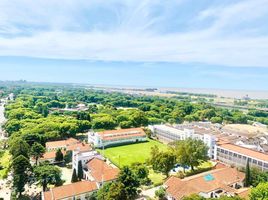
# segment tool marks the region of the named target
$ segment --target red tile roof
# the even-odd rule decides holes
[[[219,144],[218,142],[218,146],[219,146],[225,149],[242,154],[246,156],[247,156],[261,160],[268,162],[268,154],[267,154],[250,149],[236,145],[229,143],[221,143]]]
[[[127,138],[134,137],[138,136],[145,137],[146,135],[143,129],[141,128],[130,128],[128,129],[111,130],[100,132],[98,133],[104,141],[105,140],[111,140],[119,138]]]
[[[109,165],[104,161],[98,158],[92,158],[87,164],[87,166],[91,175],[95,180],[95,181],[100,182],[101,182],[103,178],[103,182],[115,180],[117,177],[119,173],[119,169],[117,168],[115,168]]]
[[[181,199],[186,196],[188,196],[192,194],[197,194],[201,192],[208,192],[213,191],[217,189],[223,189],[228,191],[233,192],[233,188],[230,188],[229,185],[234,183],[243,181],[245,177],[244,173],[238,171],[234,168],[230,168],[226,167],[227,168],[223,168],[212,170],[182,179],[172,176],[163,184],[167,187],[167,193],[177,200]],[[210,180],[206,180],[205,177],[209,176],[213,178]]]
[[[40,159],[40,160],[55,159],[56,155],[56,151],[52,151],[48,152],[45,152],[41,158]],[[62,150],[63,156],[64,154],[65,156],[66,152]]]
[[[73,145],[79,143],[79,141],[78,140],[73,138],[70,138],[66,140],[62,140],[56,141],[46,142],[46,148],[55,148],[64,146],[66,147],[70,145]]]
[[[53,188],[49,191],[43,193],[44,195],[44,200],[59,200],[65,198],[69,198],[86,193],[92,192],[97,190],[97,187],[96,182],[85,181],[82,181],[78,182]]]

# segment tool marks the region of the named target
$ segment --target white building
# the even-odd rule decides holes
[[[80,160],[82,164],[83,169],[86,166],[87,162],[93,158],[97,157],[102,158],[102,156],[96,151],[95,150],[85,151],[84,152],[79,150],[80,149],[75,149],[77,150],[73,150],[72,157],[72,168],[77,170],[75,171],[78,172],[78,164]]]
[[[111,130],[100,132],[93,132],[93,131],[88,133],[88,142],[92,144],[97,148],[113,146],[116,146],[124,144],[131,143],[142,142],[147,140],[146,135],[142,128],[130,128],[128,129]]]
[[[158,139],[163,140],[167,142],[171,142],[180,140],[184,140],[188,138],[197,139],[201,140],[202,141],[209,147],[208,154],[209,157],[212,158],[214,157],[214,152],[216,141],[216,139],[214,135],[210,134],[208,129],[195,127],[189,126],[183,126],[185,125],[175,127],[166,125],[156,125],[152,126],[149,126],[149,128]]]

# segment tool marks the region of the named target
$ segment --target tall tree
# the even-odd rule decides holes
[[[14,139],[13,139],[10,144],[10,152],[12,155],[14,160],[15,157],[16,159],[16,157],[21,155],[27,158],[29,158],[29,145],[23,140],[19,138],[17,139],[18,138]]]
[[[81,159],[78,163],[78,172],[77,177],[78,175],[78,180],[82,180],[83,178],[83,170],[82,163]]]
[[[63,161],[63,157],[64,159],[63,154],[61,150],[62,149],[58,149],[56,152],[55,161],[59,162]]]
[[[135,175],[128,166],[124,166],[121,170],[119,174],[118,181],[118,182],[122,183],[124,189],[124,193],[126,197],[126,199],[130,200],[135,198],[136,197],[138,193],[136,192],[139,190],[137,190],[140,185],[138,178]]]
[[[42,157],[45,152],[45,148],[40,144],[36,142],[35,142],[31,148],[30,155],[33,156],[35,160],[35,164],[37,165],[38,161],[39,158]]]
[[[28,181],[28,177],[31,169],[31,165],[30,164],[29,159],[22,155],[20,155],[15,158],[14,159],[12,163],[12,167],[14,175],[13,176],[13,187],[16,193],[19,193],[19,196],[21,196],[21,194],[24,190],[25,185]]]
[[[190,166],[193,171],[195,169],[193,168],[198,166],[203,162],[208,160],[207,152],[208,154],[208,148],[203,142],[203,141],[190,138],[188,138],[188,139],[180,141],[178,141],[175,145],[175,149],[174,149],[178,162],[182,164],[182,165],[186,165]]]
[[[40,183],[42,185],[43,191],[45,191],[47,190],[47,186],[48,184],[58,186],[62,184],[63,182],[61,179],[61,171],[58,167],[51,165],[43,164],[45,165],[36,166],[34,170],[34,173],[35,177]]]
[[[71,182],[73,183],[78,181],[77,172],[76,174],[76,169],[74,168],[73,170]]]
[[[249,159],[247,159],[246,169],[245,174],[245,186],[248,187],[250,186],[251,182],[251,176],[249,163]]]
[[[176,162],[176,157],[174,153],[170,151],[164,152],[165,151],[161,152],[158,151],[156,155],[153,155],[154,151],[154,148],[153,151],[151,153],[151,158],[149,162],[152,166],[155,171],[161,172],[166,175],[167,178],[169,175],[170,170],[173,168]]]

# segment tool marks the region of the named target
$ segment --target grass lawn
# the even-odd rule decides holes
[[[108,148],[104,150],[104,155],[106,157],[117,166],[120,168],[121,167],[128,165],[128,166],[136,162],[144,163],[146,160],[150,158],[151,147],[156,146],[154,145],[158,146],[160,150],[167,150],[168,146],[157,141],[148,139],[148,142],[133,144],[126,145],[115,147]],[[100,149],[99,152],[103,153]]]
[[[108,158],[114,164],[120,168],[120,167],[132,165],[130,164],[137,162],[143,163],[147,161],[146,160],[150,158],[151,147],[158,146],[161,151],[166,150],[168,150],[168,146],[159,142],[154,140],[148,139],[148,142],[133,144],[126,145],[115,147],[108,148],[104,150],[104,156]],[[155,185],[159,185],[159,184],[163,183],[165,176],[160,173],[155,173],[151,168],[150,170],[149,177]],[[101,153],[103,153],[102,150],[97,150]]]
[[[7,175],[10,162],[11,156],[8,151],[4,151],[3,153],[0,153],[0,166],[4,169],[0,170],[0,179],[6,178],[4,177]]]

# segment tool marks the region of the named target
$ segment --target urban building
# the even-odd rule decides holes
[[[214,130],[209,129],[205,128],[201,128],[196,126],[182,125],[178,125],[174,127],[173,126],[163,125],[156,125],[152,126],[149,126],[149,128],[152,132],[154,136],[155,136],[160,140],[166,142],[171,142],[180,140],[184,140],[188,138],[198,139],[203,141],[209,148],[208,152],[208,156],[213,159],[214,159],[214,153],[215,149],[216,139],[215,135],[213,134]]]
[[[97,185],[95,182],[87,181],[81,181],[79,182],[78,182],[53,188],[48,191],[42,193],[41,199],[44,200],[85,200],[89,199],[93,192],[97,191],[98,189]]]
[[[83,155],[87,152],[92,152],[92,148],[91,145],[81,142],[73,138],[68,138],[70,139],[64,140],[49,142],[46,143],[46,151],[42,157],[40,158],[40,162],[49,161],[51,164],[55,164],[56,153],[59,148],[65,156],[66,152],[73,151],[76,153],[72,153],[72,158],[74,163],[74,161],[74,155],[80,154],[84,154]],[[75,161],[78,160],[83,160],[82,155],[81,158],[78,156],[75,157],[76,158],[78,158]],[[79,164],[75,164],[76,167]]]
[[[51,164],[54,164],[59,163],[55,161],[56,155],[56,151],[48,151],[50,152],[45,152],[41,158],[40,157],[39,162],[43,162],[47,161]],[[67,154],[66,153],[66,151],[62,150],[61,150],[63,155]],[[33,160],[32,158],[32,162],[36,162]]]
[[[236,166],[237,167],[245,168],[248,160],[251,167],[255,167],[263,171],[268,171],[268,154],[254,150],[243,147],[227,142],[223,141],[219,141],[216,146],[215,159],[216,159],[227,164]]]
[[[62,140],[56,141],[46,142],[46,150],[49,151],[54,151],[58,149],[63,149],[67,150],[68,146],[69,147],[80,143],[80,141],[77,141],[79,140],[72,138],[70,138],[66,140]]]
[[[77,172],[78,170],[78,164],[80,160],[82,164],[83,169],[84,168],[85,168],[88,161],[96,157],[102,159],[104,158],[98,153],[98,152],[94,150],[86,151],[82,151],[79,149],[75,149],[74,151],[73,149],[72,158],[72,167],[74,170],[75,168]]]
[[[243,192],[244,194],[245,190],[243,187],[243,182],[245,178],[245,174],[241,172],[234,168],[226,167],[217,168],[203,173],[202,173],[181,179],[174,176],[172,176],[164,183],[164,187],[166,188],[168,200],[180,200],[184,198],[193,194],[197,194],[203,197],[208,198],[215,198],[219,197],[223,195],[230,196],[234,196]]]
[[[130,143],[142,142],[147,140],[146,135],[142,128],[131,128],[127,129],[111,130],[100,132],[93,132],[93,131],[88,133],[88,142],[92,144],[97,148],[107,147],[112,146],[116,146],[125,144]]]
[[[94,181],[97,183],[98,187],[101,187],[103,183],[111,182],[117,179],[117,177],[119,173],[119,169],[115,166],[110,163],[111,164],[109,164],[102,159],[95,157],[87,162],[86,166],[84,169],[84,175],[86,180]]]

